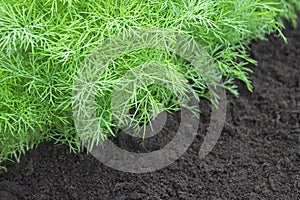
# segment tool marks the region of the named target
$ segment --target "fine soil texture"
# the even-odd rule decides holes
[[[20,163],[6,163],[8,172],[0,174],[0,200],[29,199],[41,200],[46,199],[78,200],[93,199],[233,199],[300,199],[300,31],[299,24],[298,29],[294,29],[288,25],[284,32],[290,44],[285,44],[283,40],[270,35],[267,41],[255,41],[251,46],[251,56],[258,61],[258,66],[250,66],[254,72],[251,76],[253,80],[254,92],[250,93],[242,83],[238,83],[240,94],[238,98],[230,94],[227,95],[227,111],[226,122],[220,138],[213,150],[203,159],[199,158],[198,154],[209,123],[210,113],[210,104],[202,101],[201,108],[202,112],[198,134],[187,152],[174,163],[163,169],[151,173],[141,174],[124,173],[110,168],[106,166],[92,156],[85,153],[74,154],[69,152],[68,146],[57,146],[50,142],[43,143],[36,149],[30,151],[23,157]],[[124,149],[138,152],[155,150],[166,144],[176,130],[178,119],[177,115],[168,116],[167,126],[158,135],[144,141],[124,136],[117,138],[114,142]]]

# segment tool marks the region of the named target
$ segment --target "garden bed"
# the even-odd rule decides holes
[[[155,172],[144,174],[133,174],[116,171],[104,165],[93,157],[84,153],[74,154],[69,152],[69,148],[65,146],[56,147],[50,142],[43,143],[37,148],[28,152],[22,159],[20,163],[5,163],[8,169],[7,173],[0,174],[0,199],[81,199],[184,199],[300,199],[300,193],[300,156],[299,152],[300,114],[300,27],[296,30],[288,26],[284,32],[289,42],[288,46],[282,39],[269,36],[269,41],[256,41],[251,46],[251,56],[258,61],[258,67],[248,66],[254,71],[252,75],[254,92],[250,94],[244,84],[238,83],[240,94],[239,99],[228,93],[228,105],[226,123],[219,141],[210,154],[203,159],[198,158],[198,153],[205,135],[210,113],[208,103],[201,103],[202,116],[199,132],[193,144],[181,158],[166,168]],[[150,151],[154,144],[160,146],[159,141],[165,144],[168,139],[165,135],[172,135],[174,126],[155,137],[145,141],[144,145],[133,139],[124,137],[115,139],[117,144],[132,151]],[[175,123],[176,117],[169,116],[170,126]]]

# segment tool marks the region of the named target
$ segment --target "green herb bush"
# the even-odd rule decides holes
[[[277,32],[279,36],[284,37],[281,31],[284,27],[282,19],[288,19],[296,26],[296,12],[300,7],[300,0],[150,0],[93,0],[89,1],[71,0],[0,0],[0,163],[6,160],[14,160],[19,161],[21,155],[46,140],[52,140],[60,144],[68,144],[73,152],[81,149],[82,144],[75,132],[72,116],[72,108],[73,84],[76,73],[82,66],[83,61],[97,48],[100,42],[117,34],[142,28],[156,28],[172,30],[193,36],[198,43],[212,56],[225,81],[223,86],[234,94],[238,95],[237,88],[234,83],[235,78],[241,80],[252,90],[251,81],[248,76],[251,71],[246,65],[255,62],[247,52],[251,41],[255,39],[265,39],[266,34]],[[157,62],[175,69],[193,82],[193,87],[197,88],[197,96],[211,99],[206,90],[206,86],[201,77],[193,72],[188,63],[175,56],[162,51],[148,49],[130,53],[114,61],[114,69],[107,78],[109,87],[109,81],[116,77],[120,77],[130,69],[145,63]],[[137,91],[135,97],[140,104],[139,113],[134,116],[137,122],[145,126],[153,116],[146,111],[156,105],[163,105],[165,110],[172,112],[178,108],[178,103],[174,99],[171,92],[156,85],[151,85],[145,90]],[[117,130],[111,116],[112,112],[108,106],[110,101],[108,89],[106,94],[100,97],[104,103],[99,104],[98,114],[101,115],[101,125],[104,130],[103,135],[91,135],[92,141],[100,141],[108,137],[115,135]],[[151,98],[145,99],[145,94],[150,94]]]

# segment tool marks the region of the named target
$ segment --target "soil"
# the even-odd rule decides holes
[[[50,142],[43,143],[36,149],[30,151],[22,159],[20,163],[7,163],[8,172],[0,175],[0,200],[29,199],[61,199],[65,200],[70,199],[78,200],[91,199],[300,199],[300,27],[296,30],[288,25],[285,31],[289,44],[285,44],[283,40],[270,35],[267,41],[255,41],[251,46],[251,56],[258,61],[258,67],[249,66],[255,72],[251,75],[253,80],[254,92],[250,93],[242,83],[238,83],[240,92],[240,98],[233,97],[231,93],[227,95],[228,101],[226,123],[219,141],[210,154],[203,159],[199,159],[198,152],[204,138],[209,121],[210,106],[207,102],[201,103],[202,115],[199,131],[193,143],[186,153],[174,163],[163,169],[151,173],[141,174],[124,173],[110,168],[98,161],[92,156],[84,153],[74,154],[69,152],[68,146],[56,146]],[[114,141],[121,147],[135,151],[147,151],[158,148],[166,144],[169,136],[175,131],[178,118],[174,115],[168,117],[168,125],[156,139],[151,138],[141,145],[138,139],[123,136]]]

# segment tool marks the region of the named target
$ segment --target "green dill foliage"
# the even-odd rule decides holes
[[[143,28],[155,28],[172,30],[192,36],[211,56],[224,77],[225,82],[223,86],[237,96],[238,92],[233,80],[238,79],[243,81],[251,92],[252,88],[248,75],[252,71],[246,67],[248,63],[256,63],[247,55],[248,46],[253,39],[264,39],[265,35],[277,31],[282,36],[281,31],[283,27],[282,18],[286,18],[296,25],[296,12],[300,7],[300,0],[145,0],[93,0],[89,1],[71,0],[0,0],[0,157],[0,162],[11,159],[19,161],[21,155],[41,142],[47,140],[53,140],[59,144],[68,144],[73,152],[83,147],[75,132],[72,114],[73,83],[77,72],[86,58],[97,48],[100,42],[115,35]],[[194,82],[192,86],[199,97],[212,98],[206,92],[206,85],[201,76],[191,69],[188,63],[178,57],[162,51],[149,49],[130,53],[121,57],[114,61],[107,74],[102,78],[108,81],[102,86],[102,93],[98,95],[99,103],[97,110],[101,126],[104,130],[103,135],[89,135],[88,137],[98,142],[117,133],[117,127],[113,120],[112,112],[110,107],[112,86],[115,80],[121,77],[129,70],[147,63],[158,63],[175,70],[185,78]],[[136,112],[131,115],[137,124],[144,126],[162,110],[173,112],[178,109],[178,103],[170,91],[157,85],[149,85],[136,91],[126,106],[136,106]],[[179,80],[177,89],[179,93],[184,91]],[[149,109],[156,111],[150,114]]]

